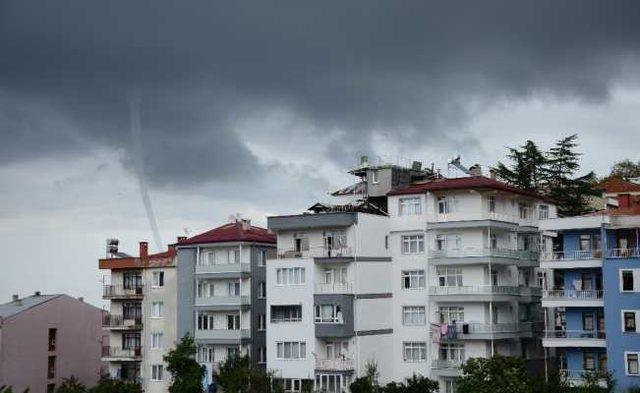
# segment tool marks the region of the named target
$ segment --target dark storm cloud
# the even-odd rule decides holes
[[[234,131],[237,121],[283,107],[312,125],[328,143],[327,158],[340,160],[336,152],[368,151],[373,131],[390,133],[400,144],[420,144],[436,138],[452,145],[459,142],[446,136],[473,115],[471,108],[506,99],[525,99],[539,95],[551,95],[594,102],[606,101],[611,85],[623,77],[623,61],[637,62],[640,45],[640,3],[633,1],[487,1],[479,2],[379,1],[365,0],[312,2],[290,1],[107,1],[68,0],[64,2],[0,0],[0,130],[5,141],[0,148],[0,162],[11,162],[51,154],[78,154],[97,145],[129,150],[127,97],[135,92],[141,96],[145,164],[154,184],[187,184],[198,179],[222,180],[238,175],[249,176],[262,173],[256,159]],[[474,135],[457,135],[473,142]]]

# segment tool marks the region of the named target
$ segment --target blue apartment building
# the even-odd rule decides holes
[[[583,384],[586,373],[602,377],[605,372],[610,372],[615,379],[617,388],[621,391],[635,385],[640,386],[640,215],[619,215],[613,210],[602,214],[552,219],[542,221],[539,228],[543,229],[541,266],[544,282],[542,305],[546,314],[546,325],[543,344],[550,356],[554,356],[556,366],[569,382],[575,385]]]

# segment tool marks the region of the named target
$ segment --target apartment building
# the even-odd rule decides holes
[[[462,178],[438,179],[391,191],[388,196],[389,220],[388,246],[393,260],[391,277],[393,298],[393,351],[389,354],[394,360],[393,378],[400,381],[415,372],[440,381],[441,392],[455,392],[455,379],[460,375],[460,366],[466,359],[474,357],[490,357],[496,354],[507,356],[523,356],[527,359],[543,358],[538,336],[544,326],[539,304],[541,293],[538,275],[539,218],[555,217],[555,207],[534,194],[483,176],[471,176]]]
[[[103,289],[103,298],[110,301],[109,312],[103,317],[103,326],[109,337],[109,344],[102,347],[102,360],[107,363],[108,372],[113,378],[140,381],[145,392],[167,392],[171,379],[163,358],[176,344],[177,287],[176,248],[170,245],[167,251],[149,255],[147,242],[139,242],[139,257],[134,257],[118,251],[117,240],[109,239],[107,245],[107,258],[99,259],[99,268],[110,271]]]
[[[195,338],[198,349],[197,360],[207,369],[203,383],[205,387],[210,383],[220,363],[233,356],[249,354],[255,367],[265,367],[267,354],[266,345],[266,261],[268,253],[275,249],[276,236],[263,228],[252,226],[249,220],[237,219],[232,222],[186,239],[181,239],[177,245],[178,263],[178,317],[177,326],[179,338],[187,334]]]
[[[544,232],[547,244],[552,244],[548,251],[542,254],[541,264],[546,276],[542,304],[549,316],[543,344],[551,354],[555,354],[556,365],[572,384],[583,384],[587,374],[603,377],[604,372],[612,373],[620,390],[640,383],[640,214],[632,212],[626,207],[607,210],[591,215],[543,220],[540,225]]]
[[[367,364],[377,364],[382,382],[390,381],[394,362],[391,357],[393,328],[390,318],[392,311],[391,275],[392,267],[386,241],[388,217],[372,205],[342,206],[315,205],[312,209],[313,213],[268,217],[268,227],[277,233],[277,256],[267,262],[267,369],[274,370],[287,392],[298,392],[306,385],[318,391],[331,392],[345,392],[354,378],[364,375]]]
[[[65,377],[76,376],[82,384],[91,386],[98,382],[102,365],[100,357],[103,336],[101,322],[103,310],[86,303],[80,298],[74,298],[67,295],[43,295],[36,291],[34,295],[22,298],[14,294],[12,301],[0,305],[0,386],[7,385],[13,387],[13,391],[20,392],[28,390],[33,393],[53,393]]]

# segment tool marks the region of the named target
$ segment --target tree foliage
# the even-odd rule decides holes
[[[78,378],[74,376],[67,378],[63,378],[62,382],[56,390],[56,393],[85,393],[87,390],[86,386],[80,382]]]
[[[100,379],[97,385],[87,390],[88,393],[142,393],[143,391],[142,387],[138,382],[121,380],[111,378],[107,375],[103,375]]]
[[[351,393],[426,393],[437,392],[439,388],[438,382],[415,374],[404,383],[391,382],[384,386],[379,386],[378,381],[378,374],[376,362],[368,362],[365,366],[365,376],[357,379],[350,385]]]
[[[528,377],[522,358],[495,356],[491,358],[472,358],[466,361],[461,367],[463,374],[457,381],[457,393],[529,393]]]
[[[219,374],[217,379],[219,384],[225,392],[244,393],[254,392],[273,393],[278,393],[283,391],[282,386],[274,381],[272,372],[267,372],[261,369],[252,367],[250,357],[247,355],[243,356],[228,357],[225,362],[220,365]]]
[[[611,169],[610,173],[608,178],[618,178],[626,180],[633,178],[640,177],[640,160],[636,163],[635,163],[629,159],[626,159],[615,163]]]
[[[580,166],[580,154],[576,150],[578,146],[576,134],[558,140],[554,146],[545,152],[540,150],[534,142],[529,140],[522,146],[518,148],[510,148],[507,157],[511,161],[510,165],[499,162],[495,169],[498,177],[511,185],[527,190],[534,191],[543,196],[552,200],[557,205],[559,216],[573,216],[583,214],[592,210],[589,205],[589,197],[599,195],[599,191],[595,188],[596,180],[596,173],[590,172],[581,176],[577,176]]]
[[[193,339],[187,334],[182,338],[180,343],[163,358],[167,365],[167,371],[171,373],[172,378],[172,382],[169,388],[169,393],[190,393],[202,391],[202,382],[204,377],[205,369],[195,359],[197,349]]]

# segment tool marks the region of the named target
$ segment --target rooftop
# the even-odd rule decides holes
[[[497,180],[482,176],[468,176],[470,177],[450,178],[439,179],[423,183],[415,184],[408,187],[392,191],[387,195],[403,195],[424,193],[428,191],[461,190],[464,189],[490,189],[518,194],[539,199],[543,199],[543,197],[534,192],[517,188]]]
[[[238,221],[221,226],[179,242],[178,245],[185,245],[211,243],[232,242],[243,242],[276,243],[276,235],[263,228],[250,225],[250,221],[238,220]]]
[[[619,193],[640,192],[640,185],[623,179],[616,178],[612,178],[602,182],[598,186],[598,188],[603,190],[606,193]]]
[[[50,300],[64,295],[55,294],[53,295],[41,295],[37,294],[31,296],[5,303],[0,305],[0,318],[7,318],[27,310],[44,303]]]

